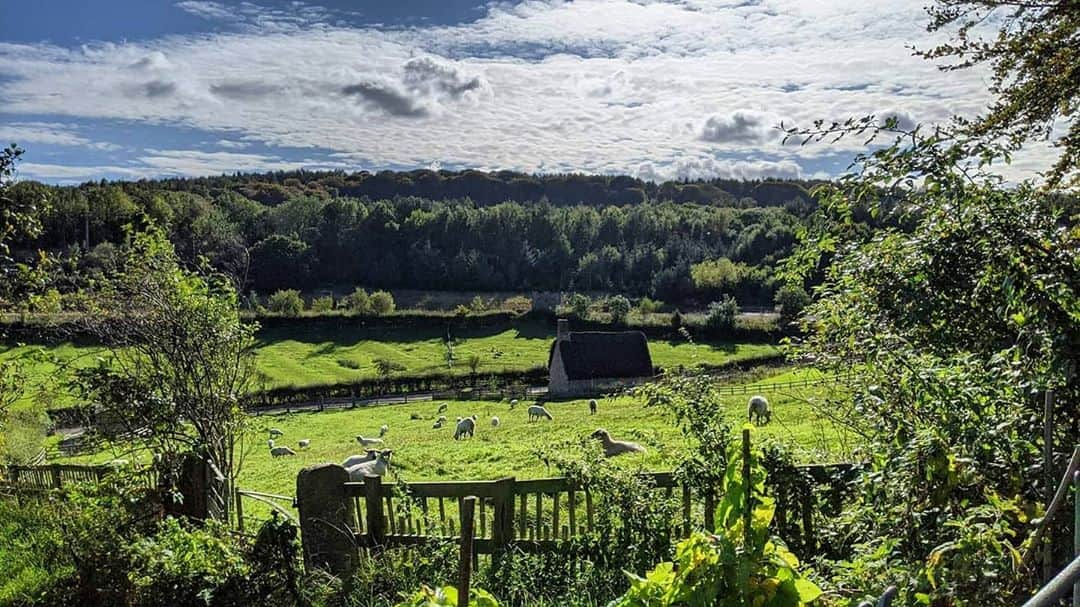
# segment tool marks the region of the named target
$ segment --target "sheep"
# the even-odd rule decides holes
[[[272,439],[268,439],[267,444],[268,444],[268,448],[273,449],[275,445],[274,440]]]
[[[349,477],[349,480],[353,482],[363,482],[366,476],[384,476],[389,470],[392,451],[390,450],[377,452],[374,460],[369,461],[357,464],[346,469]]]
[[[590,414],[594,416],[597,412],[598,403],[596,399],[590,399],[588,405],[589,403]]]
[[[528,417],[529,421],[538,421],[540,418],[545,417],[549,420],[553,420],[552,415],[543,406],[537,405],[533,405],[528,408]]]
[[[514,399],[510,400],[509,405],[510,410],[514,410],[515,408],[518,404],[518,399]]]
[[[283,435],[283,433],[280,429],[274,428],[270,428],[269,430],[269,434],[271,438],[279,437]]]
[[[612,457],[627,453],[636,452],[644,453],[646,451],[644,447],[635,443],[624,441],[618,441],[611,438],[607,430],[600,428],[590,435],[590,438],[595,438],[601,441],[604,453],[606,457]]]
[[[494,415],[491,419],[491,423],[492,427],[499,427],[500,423],[500,421],[499,417],[495,416]]]
[[[302,439],[298,441],[298,444],[299,448],[303,449],[307,449],[310,445],[310,439]]]
[[[288,447],[280,446],[278,447],[274,447],[270,449],[270,452],[273,457],[292,456],[297,453]]]
[[[474,437],[476,417],[474,416],[463,418],[458,418],[454,435],[454,440],[459,440],[467,435],[470,437]]]
[[[749,400],[747,408],[748,419],[753,423],[760,425],[768,424],[771,419],[771,410],[768,401],[764,396],[758,395],[754,395]]]
[[[342,467],[349,468],[358,464],[376,460],[378,451],[369,449],[367,449],[365,455],[352,455],[343,462]]]
[[[358,443],[365,447],[373,445],[382,445],[384,441],[379,438],[366,438],[358,434],[355,438]]]
[[[380,428],[380,431],[379,436],[382,437],[388,432],[389,428],[387,424],[383,424]]]
[[[437,412],[437,414],[442,413],[446,411],[448,407],[448,402],[444,402],[439,405]]]
[[[434,423],[432,427],[434,429],[440,429],[443,425],[444,421],[443,419],[439,419],[434,422]]]
[[[437,420],[437,421],[441,422],[445,422],[447,421],[447,417],[444,415],[440,415]]]

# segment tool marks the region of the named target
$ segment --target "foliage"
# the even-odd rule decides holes
[[[630,301],[624,295],[617,295],[606,299],[605,306],[611,318],[612,323],[617,324],[624,324],[631,309]]]
[[[456,588],[452,586],[446,586],[439,588],[433,589],[425,585],[418,591],[404,601],[399,603],[397,607],[455,607],[459,605],[459,596]],[[475,588],[469,588],[469,594],[468,607],[498,607],[499,603],[492,595],[481,589]]]
[[[572,293],[568,299],[567,303],[576,318],[583,320],[588,319],[589,311],[592,301],[587,295],[580,293]]]
[[[710,303],[707,310],[705,322],[706,327],[723,330],[729,330],[734,328],[739,311],[738,305],[735,299],[729,295],[724,295],[720,300]]]
[[[522,315],[527,313],[533,309],[533,302],[531,298],[524,296],[512,296],[503,301],[502,305],[502,309],[516,314]]]
[[[671,328],[677,331],[683,328],[684,321],[683,316],[680,310],[676,309],[672,314],[670,320],[670,324]]]
[[[783,321],[788,322],[792,322],[799,318],[802,312],[811,302],[810,295],[800,285],[789,284],[778,289],[775,298],[775,303],[780,306],[780,316]]]
[[[48,424],[48,419],[41,407],[22,407],[9,413],[5,422],[0,428],[3,433],[0,443],[0,461],[6,464],[27,465],[34,463],[35,459],[41,454]]]
[[[271,294],[267,302],[267,307],[270,312],[287,316],[298,316],[304,311],[304,302],[298,290],[293,289],[277,290]]]
[[[354,291],[346,298],[345,303],[348,309],[358,314],[363,315],[371,314],[370,296],[362,287],[356,287]]]
[[[395,372],[403,371],[407,368],[401,364],[391,360],[383,358],[374,359],[373,363],[379,376],[384,379],[390,377]]]
[[[648,297],[642,297],[638,303],[638,310],[643,314],[656,313],[661,311],[664,305],[662,301],[651,299]]]
[[[395,308],[395,303],[392,295],[388,292],[380,290],[372,293],[369,298],[369,304],[371,313],[375,315],[386,315],[392,313]]]
[[[332,295],[325,295],[327,296],[317,297],[312,299],[310,308],[312,312],[319,313],[326,313],[331,311],[334,309],[335,305],[334,299]]]

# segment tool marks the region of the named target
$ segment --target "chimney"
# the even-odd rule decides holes
[[[557,319],[557,330],[556,341],[566,341],[570,340],[569,323],[567,319]]]

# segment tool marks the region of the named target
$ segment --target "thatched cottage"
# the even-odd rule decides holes
[[[549,373],[549,394],[556,397],[592,394],[638,384],[653,376],[653,367],[646,336],[641,331],[599,332],[570,332],[568,320],[560,319],[557,323],[557,336],[550,349],[548,365]]]

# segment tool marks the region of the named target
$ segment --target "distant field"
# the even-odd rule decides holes
[[[632,397],[600,400],[598,415],[589,415],[587,401],[579,400],[547,404],[555,420],[528,423],[524,401],[513,412],[502,402],[451,401],[446,414],[451,422],[458,416],[478,415],[479,421],[475,439],[452,441],[453,423],[438,430],[431,429],[438,403],[426,402],[307,413],[294,413],[254,418],[253,425],[256,430],[244,462],[240,485],[246,489],[289,495],[294,494],[296,473],[305,466],[322,462],[339,462],[349,455],[363,452],[354,439],[354,435],[375,436],[384,422],[390,429],[385,438],[385,447],[392,449],[395,475],[405,480],[462,480],[491,479],[512,474],[519,478],[535,478],[554,475],[533,453],[536,448],[570,439],[580,441],[599,426],[608,429],[615,437],[636,440],[649,449],[645,457],[627,456],[616,460],[626,466],[648,470],[669,470],[687,444],[666,412],[644,407]],[[800,462],[840,461],[850,456],[851,438],[817,415],[810,403],[836,393],[836,387],[829,385],[766,393],[774,409],[773,422],[754,433],[758,440],[775,439],[792,446]],[[298,456],[272,459],[265,444],[269,427],[279,428],[285,433],[276,443],[295,448]],[[746,395],[723,398],[724,411],[736,430],[745,420]],[[818,376],[812,370],[789,370],[754,382],[781,382]],[[114,457],[131,457],[121,448],[66,461],[105,461]],[[298,450],[297,441],[304,438],[312,440],[309,450]],[[500,416],[500,428],[491,427],[491,416]],[[410,419],[416,413],[423,419]]]
[[[426,373],[448,370],[442,331],[437,329],[361,328],[345,329],[284,327],[263,329],[259,334],[256,354],[258,371],[265,379],[266,387],[299,386],[347,382],[376,376],[374,361],[381,358],[396,362],[406,369],[401,373]],[[470,372],[466,362],[473,354],[480,357],[479,373],[507,370],[520,370],[546,365],[549,346],[554,336],[551,328],[537,323],[521,323],[515,327],[498,330],[479,329],[455,332],[454,338],[461,341],[454,347],[455,363],[451,371],[466,374]],[[0,345],[0,361],[38,350],[56,360],[33,361],[30,382],[31,387],[46,387],[47,391],[36,390],[37,398],[58,407],[72,400],[61,384],[70,369],[94,364],[101,351],[95,347],[62,343],[48,347]],[[694,366],[760,358],[776,354],[777,348],[769,344],[699,343],[655,341],[649,342],[654,364],[665,367]]]

